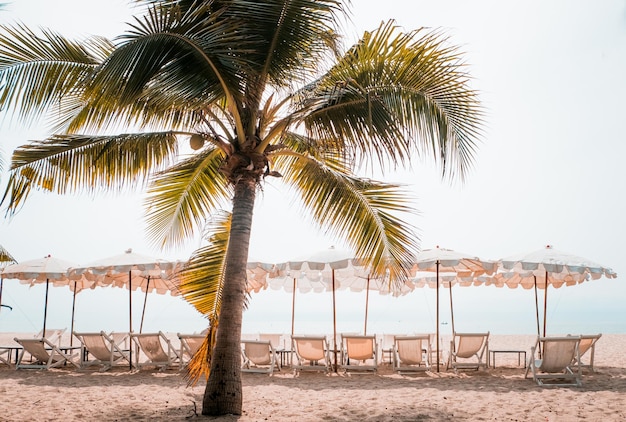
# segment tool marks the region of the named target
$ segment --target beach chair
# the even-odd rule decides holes
[[[153,366],[164,370],[180,363],[181,359],[177,351],[173,346],[169,338],[162,332],[160,331],[156,333],[131,333],[130,336],[135,346],[134,356],[135,358],[135,367],[139,369],[148,366]],[[140,355],[145,356],[146,360],[141,361]]]
[[[186,334],[176,333],[180,341],[180,351],[179,353],[181,361],[180,360],[182,370],[189,362],[200,348],[204,342],[208,334]]]
[[[84,333],[80,333],[74,332],[74,336],[81,342],[80,367],[84,369],[90,366],[96,365],[103,366],[100,370],[104,372],[125,361],[130,367],[130,352],[128,349],[124,350],[119,346],[129,334],[125,334],[116,341],[113,336],[101,331],[102,332]]]
[[[296,374],[300,371],[321,371],[330,372],[332,367],[331,365],[330,350],[325,336],[292,336],[292,349],[295,356],[295,361],[291,364]]]
[[[46,328],[44,334],[44,330],[40,330],[33,338],[47,338],[50,342],[55,344],[60,347],[63,334],[66,332],[67,328]]]
[[[80,365],[73,360],[77,357],[77,354],[64,353],[57,345],[44,338],[15,338],[14,340],[22,346],[16,365],[16,369],[46,369],[55,368],[69,363],[77,367]],[[24,362],[24,357],[27,352],[31,357],[30,362]]]
[[[488,349],[489,339],[489,332],[484,333],[453,333],[453,337],[450,344],[450,350],[447,369],[453,368],[456,373],[460,369],[473,369],[477,370],[488,367],[489,348]]]
[[[270,333],[260,333],[257,338],[261,341],[270,341],[270,342],[272,346],[276,351],[285,349],[283,344],[282,341],[282,334]]]
[[[427,333],[422,335],[404,336],[395,336],[393,348],[393,370],[399,373],[406,372],[425,371],[430,370],[430,364],[429,360],[431,355],[430,342],[430,337]]]
[[[280,371],[280,363],[274,348],[269,340],[264,341],[258,340],[242,340],[242,356],[243,360],[241,372],[252,372],[273,374],[274,369]]]
[[[525,378],[528,378],[529,372],[532,372],[533,379],[540,386],[582,386],[582,367],[578,364],[575,372],[572,368],[573,362],[580,362],[580,357],[579,348],[581,336],[567,336],[565,337],[538,337],[536,344],[531,349],[531,355],[525,373]],[[538,358],[539,354],[539,350],[541,350],[541,358]],[[547,382],[552,379],[554,382]]]
[[[375,335],[346,335],[342,334],[341,338],[342,342],[341,353],[341,367],[345,372],[352,371],[371,371],[376,372],[378,367],[378,346]]]
[[[573,366],[579,366],[584,369],[586,368],[590,370],[590,372],[594,372],[594,363],[595,347],[596,343],[600,338],[603,334],[598,334],[596,335],[581,335],[580,337],[581,339],[579,345],[579,354],[580,356],[578,360],[574,360]],[[588,354],[588,362],[586,365],[583,361],[584,356]]]

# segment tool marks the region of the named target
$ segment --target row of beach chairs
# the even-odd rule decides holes
[[[242,340],[243,370],[250,372],[262,372],[272,374],[274,370],[281,370],[281,353],[293,354],[292,368],[297,372],[307,370],[324,371],[328,372],[340,369],[344,371],[377,371],[379,362],[377,336],[350,335],[342,334],[339,350],[333,350],[329,345],[325,336],[293,336],[290,351],[275,348],[276,339]],[[592,373],[596,342],[600,339],[601,334],[557,337],[538,337],[536,343],[531,349],[530,358],[526,367],[525,378],[531,373],[538,385],[545,386],[582,385],[582,368],[588,368]],[[401,373],[432,370],[432,335],[425,334],[406,336],[395,335],[391,353],[391,361],[394,371]],[[446,369],[452,369],[456,372],[461,369],[485,369],[489,367],[489,332],[485,333],[454,333],[446,364]],[[582,358],[588,354],[587,364]],[[332,354],[339,354],[333,360]]]
[[[33,338],[15,338],[21,349],[15,365],[16,369],[47,369],[69,364],[81,368],[97,365],[104,371],[119,365],[128,365],[130,369],[140,369],[147,366],[164,369],[176,366],[183,368],[205,341],[205,334],[177,334],[180,346],[175,348],[170,339],[162,332],[154,333],[72,333],[81,342],[80,347],[60,347],[60,339],[65,330],[50,330],[45,337],[38,335]],[[242,340],[243,371],[270,373],[281,370],[287,355],[290,366],[297,372],[311,370],[328,372],[332,370],[376,372],[380,361],[378,341],[375,335],[364,335],[342,334],[337,350],[330,346],[325,336],[292,336],[289,351],[280,345],[280,335],[266,334],[254,340]],[[590,335],[551,337],[538,337],[536,344],[531,348],[531,355],[526,368],[525,377],[532,373],[533,379],[540,385],[581,385],[583,367],[593,371],[595,345],[601,335]],[[401,373],[433,370],[432,351],[433,336],[429,334],[394,335],[391,351],[391,363],[394,371]],[[456,371],[460,369],[480,369],[489,367],[489,332],[483,333],[455,333],[451,341],[446,368]],[[8,358],[0,354],[0,361],[10,364],[10,349]],[[588,354],[587,364],[582,358]]]
[[[60,345],[60,338],[64,330],[51,331],[48,337],[37,335],[32,338],[14,338],[15,342],[21,346],[15,365],[15,369],[47,369],[70,365],[80,368],[99,366],[103,372],[115,366],[127,365],[131,369],[141,369],[145,367],[152,367],[162,369],[177,367],[183,368],[203,343],[205,338],[205,334],[177,334],[179,341],[179,346],[175,347],[172,342],[163,332],[151,333],[107,333],[103,331],[99,332],[83,333],[73,332],[74,337],[79,340],[81,346],[73,347],[64,347]],[[10,364],[10,355],[8,360],[2,359],[5,363]]]

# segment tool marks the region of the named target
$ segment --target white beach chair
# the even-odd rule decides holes
[[[489,332],[484,333],[454,333],[450,345],[450,351],[448,363],[448,369],[451,368],[456,372],[460,369],[479,369],[488,367],[489,347]]]
[[[598,334],[594,335],[580,335],[579,352],[580,356],[573,363],[573,367],[579,366],[584,369],[586,368],[590,370],[590,372],[594,372],[595,345],[602,335],[603,334]],[[583,359],[587,355],[588,359],[588,363],[584,364]]]
[[[330,372],[332,367],[330,355],[330,350],[325,336],[292,336],[292,349],[295,356],[295,361],[292,365],[295,372],[304,371],[321,371]]]
[[[534,379],[539,386],[582,386],[582,367],[577,364],[575,373],[572,367],[573,362],[580,362],[579,344],[581,339],[580,336],[567,336],[565,337],[538,337],[536,343],[531,349],[531,355],[525,373],[525,378],[527,378],[530,371]],[[538,358],[539,354],[539,350],[541,350],[541,358]],[[547,382],[550,380],[554,382]]]
[[[280,362],[274,348],[269,340],[264,341],[258,340],[242,340],[242,354],[243,360],[241,372],[252,372],[273,374],[274,369],[280,371]]]
[[[185,367],[193,357],[203,344],[208,334],[186,334],[176,333],[180,341],[180,350],[179,354],[181,359],[181,369]]]
[[[430,364],[429,360],[431,355],[430,344],[430,337],[427,333],[423,335],[403,336],[395,336],[393,350],[393,370],[399,373],[406,372],[425,371],[430,370]]]
[[[77,367],[80,365],[74,361],[78,354],[63,353],[57,345],[44,338],[15,338],[14,340],[23,347],[20,353],[16,365],[16,369],[46,369],[55,368],[69,363]],[[24,360],[25,353],[27,353],[32,357],[32,361],[25,363]]]
[[[74,333],[74,336],[79,339],[81,344],[80,363],[80,367],[84,368],[95,365],[102,366],[101,371],[106,371],[119,364],[125,362],[130,365],[130,351],[122,349],[119,344],[123,343],[128,334],[125,335],[116,341],[113,336],[102,331],[91,333]]]
[[[135,367],[139,369],[148,366],[159,367],[161,371],[180,363],[181,359],[177,351],[173,346],[170,340],[162,331],[155,333],[141,333],[139,334],[131,333],[130,336],[136,346],[135,351]],[[142,353],[147,359],[141,360]]]
[[[375,335],[342,335],[341,362],[341,368],[345,371],[371,371],[376,372],[378,367],[378,346]]]

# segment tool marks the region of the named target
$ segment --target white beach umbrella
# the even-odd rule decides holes
[[[393,286],[381,279],[371,278],[369,269],[361,260],[355,259],[353,253],[332,247],[303,258],[276,264],[275,270],[268,275],[268,281],[270,288],[277,290],[281,289],[292,293],[292,323],[291,334],[294,335],[295,308],[295,294],[297,290],[302,293],[331,291],[333,304],[333,342],[335,357],[335,370],[337,366],[337,353],[336,304],[335,291],[340,290],[349,290],[357,292],[366,290],[366,307],[364,334],[366,334],[367,322],[368,295],[370,290],[376,289],[382,294],[402,294],[393,290]]]
[[[436,332],[437,344],[436,348],[437,370],[439,372],[440,361],[439,338],[439,286],[448,287],[450,292],[450,300],[452,331],[455,332],[452,300],[452,286],[456,284],[464,286],[479,285],[485,283],[488,276],[495,274],[498,262],[482,259],[474,255],[438,247],[424,250],[417,255],[410,273],[409,285],[414,288],[428,286],[436,289]]]
[[[74,317],[74,309],[76,294],[82,290],[91,286],[93,283],[83,277],[69,278],[68,273],[69,268],[78,264],[48,255],[46,257],[25,261],[5,267],[2,271],[2,279],[18,279],[23,284],[27,284],[31,286],[41,283],[46,283],[45,303],[44,307],[43,330],[45,334],[46,327],[48,300],[48,290],[50,282],[55,286],[68,286],[73,293],[73,299],[71,328],[73,331]]]
[[[124,253],[95,261],[83,267],[72,267],[68,272],[71,279],[85,278],[96,286],[110,286],[129,289],[129,332],[133,333],[132,314],[132,291],[140,290],[147,294],[154,292],[161,294],[169,293],[173,296],[180,294],[178,279],[174,276],[182,264],[178,261],[171,261],[134,253],[131,249],[127,249]]]
[[[500,287],[507,286],[514,289],[520,286],[525,289],[535,288],[535,294],[538,336],[540,335],[539,308],[538,302],[537,289],[544,289],[544,307],[543,336],[546,336],[546,321],[547,295],[548,285],[557,288],[564,286],[573,286],[589,280],[597,280],[604,276],[609,279],[616,278],[617,274],[610,268],[604,266],[582,257],[557,250],[548,244],[545,248],[530,253],[511,256],[500,260],[500,270],[496,276],[486,283]]]

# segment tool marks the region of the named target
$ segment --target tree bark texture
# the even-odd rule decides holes
[[[235,184],[230,237],[225,262],[223,294],[215,347],[211,364],[211,368],[204,395],[202,414],[215,416],[228,414],[241,415],[243,398],[242,392],[241,369],[241,336],[246,278],[246,270],[256,190],[256,184],[254,180],[248,179],[242,179]]]

